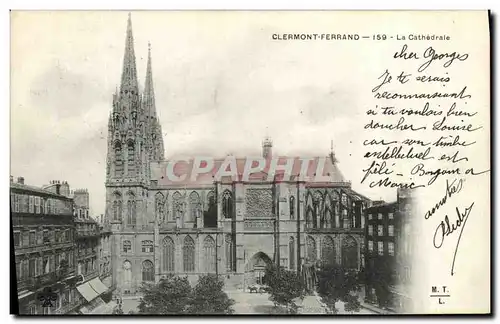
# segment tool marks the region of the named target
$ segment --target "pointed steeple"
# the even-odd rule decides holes
[[[334,164],[338,163],[338,161],[335,155],[334,148],[333,140],[331,140],[331,145],[330,158],[332,163]]]
[[[145,110],[147,115],[152,118],[156,118],[155,96],[154,92],[152,72],[151,46],[148,42],[148,53],[147,70],[146,74],[145,87],[143,97],[143,102],[146,108]]]
[[[148,56],[145,86],[142,99],[143,109],[148,121],[147,124],[149,128],[147,132],[151,140],[151,145],[150,158],[153,160],[164,160],[164,147],[162,129],[157,115],[155,103],[155,97],[153,81],[152,68],[151,48],[151,44],[148,42]]]
[[[139,90],[138,89],[137,73],[135,56],[134,47],[134,42],[132,30],[131,16],[129,12],[127,27],[125,46],[125,49],[120,89],[120,96],[127,95],[129,92],[133,95],[138,95]]]

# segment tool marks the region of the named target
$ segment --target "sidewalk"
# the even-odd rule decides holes
[[[387,310],[382,309],[374,305],[363,302],[361,302],[361,307],[369,310],[382,315],[392,315],[396,314],[395,312]]]

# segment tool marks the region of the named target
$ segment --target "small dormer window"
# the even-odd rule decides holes
[[[134,91],[133,90],[129,92],[132,93],[130,94],[134,95]]]
[[[125,90],[125,94],[128,94],[128,90]]]

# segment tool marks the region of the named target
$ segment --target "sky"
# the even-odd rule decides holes
[[[332,140],[340,169],[355,190],[373,199],[395,200],[395,190],[373,190],[359,184],[362,177],[362,144],[363,136],[361,118],[370,99],[370,85],[380,71],[375,68],[378,58],[367,50],[361,50],[356,42],[313,42],[272,40],[272,34],[300,32],[352,33],[352,17],[316,12],[313,17],[301,12],[286,12],[277,16],[271,12],[131,12],[139,82],[144,87],[148,42],[151,42],[153,73],[157,111],[162,125],[166,157],[203,155],[222,156],[230,153],[239,156],[260,154],[262,138],[270,135],[274,144],[273,151],[275,155],[327,156]],[[23,176],[27,184],[42,186],[52,180],[67,180],[72,188],[87,188],[90,194],[91,214],[95,216],[104,213],[107,126],[114,90],[119,86],[124,50],[127,18],[128,12],[21,12],[13,13],[11,19],[11,176]],[[358,15],[360,27],[364,15]]]

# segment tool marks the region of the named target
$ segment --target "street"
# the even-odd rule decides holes
[[[273,303],[269,299],[269,294],[265,293],[253,293],[238,291],[226,291],[229,297],[236,301],[233,307],[235,314],[277,314],[284,313],[283,309],[275,307]],[[302,302],[299,312],[301,314],[326,314],[315,296],[306,296]],[[352,314],[344,311],[344,302],[338,302],[337,307],[339,310],[338,314]],[[354,313],[353,314],[376,314],[376,313],[361,307],[360,312]]]
[[[286,313],[284,309],[280,307],[275,307],[273,303],[269,300],[269,294],[265,293],[252,293],[232,290],[234,291],[226,291],[229,297],[235,301],[233,308],[236,314],[282,314]],[[315,296],[305,296],[300,306],[299,313],[302,314],[326,314]],[[137,312],[137,307],[139,304],[139,299],[132,297],[127,297],[123,299],[122,309],[125,315],[132,311]],[[361,308],[359,312],[353,313],[349,313],[344,310],[344,302],[338,302],[337,305],[339,315],[348,314],[361,314],[372,315],[378,314],[365,308]]]

